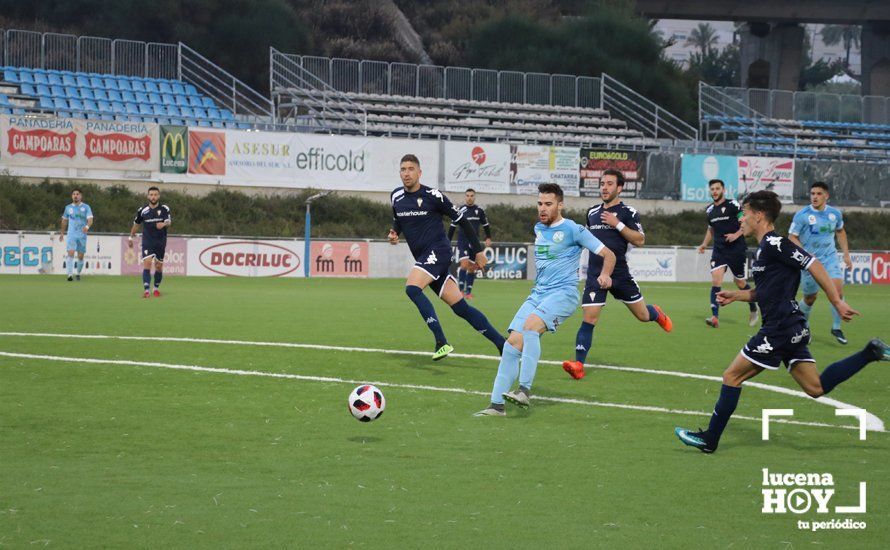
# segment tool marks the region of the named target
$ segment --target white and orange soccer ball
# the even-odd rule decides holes
[[[368,384],[364,384],[355,388],[350,394],[348,400],[348,408],[352,415],[358,420],[362,422],[370,422],[380,417],[384,411],[385,407],[385,399],[382,392],[375,386]]]

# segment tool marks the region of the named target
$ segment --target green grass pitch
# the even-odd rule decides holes
[[[759,418],[763,408],[794,408],[796,421],[826,423],[833,427],[773,423],[771,441],[762,441],[759,421],[733,418],[716,455],[704,455],[677,442],[672,428],[705,426],[720,382],[621,370],[591,369],[582,381],[571,380],[557,365],[540,365],[534,393],[578,402],[537,401],[528,412],[508,407],[509,418],[473,418],[488,402],[484,394],[433,391],[413,385],[489,393],[497,365],[496,359],[451,357],[434,364],[426,355],[148,340],[68,339],[51,335],[74,334],[222,339],[432,352],[433,340],[398,280],[166,278],[161,299],[142,300],[139,278],[93,277],[73,284],[56,275],[0,278],[0,352],[109,360],[111,364],[0,356],[0,547],[526,547],[812,547],[884,547],[890,538],[890,434],[871,432],[860,442],[850,417],[834,417],[834,407],[753,387],[744,389],[737,415]],[[709,284],[642,284],[647,302],[660,304],[674,319],[674,333],[635,320],[621,303],[610,301],[595,332],[590,363],[719,376],[754,330],[748,327],[744,303],[724,309],[719,331],[705,327]],[[858,503],[858,481],[868,482],[867,514],[762,514],[761,479],[764,466],[775,472],[830,472],[837,488],[832,506]],[[821,295],[813,314],[813,352],[821,368],[861,347],[871,336],[890,336],[886,311],[890,287],[847,287],[847,299],[863,316],[844,326],[851,343],[844,348],[830,338],[828,304]],[[387,399],[386,415],[371,424],[358,423],[347,413],[346,398],[354,384],[337,381],[267,377],[129,365],[130,361],[378,382]],[[830,395],[890,421],[890,364],[876,362]],[[530,289],[530,282],[480,281],[474,302],[498,328],[505,328]],[[494,347],[437,301],[441,321],[457,353],[495,356]],[[580,311],[555,334],[542,338],[543,360],[571,359]],[[868,523],[866,530],[810,532],[798,529],[797,521],[849,517]],[[785,371],[763,373],[755,382],[798,389]],[[701,412],[695,417],[661,409]],[[654,408],[615,408],[602,403]],[[10,332],[47,334],[14,337]]]

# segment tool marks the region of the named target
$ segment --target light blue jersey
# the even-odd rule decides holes
[[[827,205],[820,211],[808,205],[794,215],[789,231],[790,235],[797,235],[806,251],[816,256],[824,264],[837,263],[837,250],[835,242],[835,233],[844,227],[843,217],[841,211],[831,206]]]
[[[539,222],[535,226],[535,250],[536,280],[533,293],[543,293],[558,289],[577,289],[579,278],[579,265],[582,248],[587,248],[591,253],[598,254],[605,245],[583,226],[567,218],[549,226]]]
[[[68,220],[67,236],[70,238],[80,238],[86,235],[83,231],[88,222],[88,218],[92,218],[93,214],[89,205],[83,203],[76,205],[72,203],[65,207],[62,218]]]

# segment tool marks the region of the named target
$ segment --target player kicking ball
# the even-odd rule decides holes
[[[524,408],[530,406],[530,394],[541,352],[540,336],[546,331],[555,332],[560,324],[576,310],[579,304],[578,285],[578,265],[583,247],[602,258],[602,268],[597,279],[601,288],[608,289],[612,283],[610,278],[616,262],[615,254],[583,226],[562,217],[564,193],[558,184],[540,184],[537,206],[539,220],[535,227],[535,254],[536,278],[532,292],[516,314],[509,327],[509,337],[504,345],[488,408],[478,412],[474,416],[506,416],[504,408],[505,400]],[[519,389],[510,391],[518,376]]]
[[[795,299],[802,270],[806,270],[823,290],[843,320],[850,321],[858,313],[841,299],[824,266],[812,255],[775,232],[774,223],[781,209],[781,204],[776,194],[770,191],[757,191],[747,196],[743,203],[742,229],[745,235],[754,235],[759,243],[752,270],[755,283],[755,289],[720,291],[717,297],[721,307],[736,301],[757,302],[761,312],[762,326],[759,332],[749,340],[723,374],[723,384],[707,430],[695,432],[677,427],[674,432],[683,443],[707,453],[716,451],[721,436],[739,401],[742,383],[765,370],[776,370],[783,362],[793,378],[809,396],[816,398],[831,392],[835,387],[857,373],[870,362],[890,359],[890,346],[878,339],[871,340],[861,351],[830,365],[820,374],[808,348],[810,333],[806,320]]]

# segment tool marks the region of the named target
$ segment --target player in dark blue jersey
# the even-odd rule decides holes
[[[449,272],[452,254],[450,242],[446,236],[442,222],[442,216],[447,216],[461,227],[468,238],[471,250],[470,254],[479,268],[484,268],[486,261],[480,242],[471,225],[439,190],[430,188],[419,183],[422,173],[418,157],[409,154],[402,157],[400,164],[400,175],[403,185],[392,192],[393,226],[388,235],[391,244],[398,244],[400,233],[404,235],[410,250],[416,261],[406,280],[406,293],[415,305],[435,338],[434,360],[441,360],[454,349],[447,341],[432,304],[423,294],[423,289],[428,286],[457,314],[492,342],[501,353],[505,341],[504,337],[494,329],[482,313],[467,304],[454,278]]]
[[[742,214],[738,201],[726,199],[724,181],[712,178],[709,182],[709,191],[714,202],[707,207],[706,214],[708,221],[708,227],[702,243],[697,250],[702,255],[713,237],[714,244],[710,264],[710,271],[712,278],[712,285],[710,299],[712,316],[705,321],[707,325],[717,329],[719,325],[719,305],[716,299],[717,294],[720,290],[727,268],[732,272],[736,286],[742,290],[750,289],[746,279],[745,271],[747,248],[739,222]],[[749,305],[749,326],[755,326],[758,318],[756,304],[752,301]]]
[[[155,268],[153,297],[160,297],[159,287],[163,276],[163,267],[168,229],[172,222],[170,208],[166,205],[160,204],[160,190],[156,187],[150,187],[147,194],[148,204],[140,207],[136,214],[131,228],[128,245],[132,249],[134,237],[139,226],[142,225],[141,258],[143,265],[143,281],[144,291],[143,298],[148,298],[150,294],[152,263]]]
[[[607,293],[625,303],[628,309],[642,322],[655,321],[666,333],[672,330],[672,321],[657,305],[647,306],[636,282],[630,272],[626,258],[629,244],[639,247],[645,243],[645,236],[639,216],[635,209],[621,202],[620,197],[625,181],[624,175],[618,170],[604,170],[600,180],[600,190],[603,203],[589,209],[586,223],[589,231],[616,255],[616,264],[611,277],[611,286],[608,290],[601,287],[598,281],[603,265],[603,258],[592,253],[589,257],[586,283],[582,298],[583,320],[576,336],[576,350],[575,361],[563,361],[563,369],[575,379],[583,378],[585,374],[583,365],[592,343],[593,331],[606,300]]]
[[[762,326],[759,332],[749,340],[723,374],[723,385],[707,430],[695,432],[677,427],[675,433],[683,443],[697,448],[706,453],[716,451],[721,436],[738,403],[742,383],[765,370],[777,370],[783,362],[793,378],[809,396],[816,398],[828,393],[873,361],[890,360],[890,346],[878,339],[871,340],[863,350],[830,365],[820,374],[808,348],[810,333],[806,320],[795,299],[803,269],[811,275],[846,322],[859,314],[841,299],[824,266],[811,254],[775,232],[774,222],[782,207],[776,193],[764,190],[752,193],[745,198],[741,225],[745,235],[753,235],[759,243],[752,269],[755,282],[755,289],[721,291],[716,298],[722,307],[735,301],[757,302],[762,316]]]
[[[472,290],[478,269],[470,257],[470,248],[469,241],[463,231],[456,222],[452,222],[449,229],[448,236],[450,242],[456,230],[458,234],[457,249],[460,266],[458,270],[458,284],[466,299],[473,299]],[[480,227],[484,229],[486,237],[484,243],[486,247],[491,247],[491,233],[490,226],[483,208],[475,204],[475,190],[470,188],[465,191],[465,203],[458,212],[470,223],[477,238]]]

